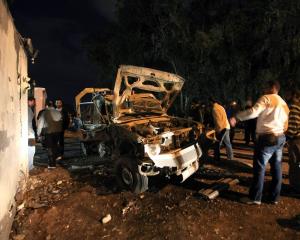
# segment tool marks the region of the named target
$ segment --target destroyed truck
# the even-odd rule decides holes
[[[106,89],[94,89],[92,101],[81,103],[77,99],[77,109],[80,113],[84,128],[82,140],[85,152],[96,151],[99,158],[108,159],[113,162],[117,181],[121,187],[139,193],[146,191],[148,187],[148,178],[160,174],[167,176],[176,175],[182,182],[196,172],[199,166],[199,159],[202,153],[199,143],[199,138],[203,131],[203,124],[191,120],[170,116],[166,113],[181,90],[185,80],[178,75],[148,68],[124,65],[119,67],[113,92]],[[82,91],[85,93],[90,91]]]

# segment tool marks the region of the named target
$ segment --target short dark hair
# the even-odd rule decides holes
[[[217,99],[213,96],[209,96],[208,101],[214,103],[218,103]]]
[[[28,101],[35,101],[35,98],[33,96],[29,96],[31,97],[28,97]]]
[[[50,107],[54,107],[54,104],[52,100],[47,100],[46,103],[47,106]]]
[[[280,88],[280,84],[279,81],[275,80],[270,80],[265,83],[265,88],[270,89],[272,89],[274,86],[279,92]]]

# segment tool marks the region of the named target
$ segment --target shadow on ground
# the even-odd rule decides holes
[[[300,214],[299,214],[294,217],[290,219],[286,219],[282,218],[281,219],[277,219],[277,223],[281,226],[285,228],[289,228],[293,230],[295,230],[299,232],[300,232]]]

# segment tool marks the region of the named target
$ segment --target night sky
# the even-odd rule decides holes
[[[67,104],[74,104],[74,96],[85,87],[100,87],[102,79],[99,79],[96,66],[88,61],[82,42],[88,35],[97,32],[101,32],[101,28],[110,21],[114,21],[114,0],[47,0],[43,1],[39,0],[14,0],[10,5],[10,9],[14,19],[16,27],[22,36],[32,38],[33,46],[40,51],[38,56],[33,66],[29,60],[29,76],[36,81],[37,85],[46,88],[49,99],[55,99],[61,97]]]

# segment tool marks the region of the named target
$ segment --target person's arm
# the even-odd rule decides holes
[[[39,137],[41,134],[42,130],[44,127],[45,121],[44,116],[44,112],[42,112],[39,117],[38,119],[37,134]]]
[[[269,104],[269,99],[265,96],[264,96],[260,98],[253,107],[241,112],[237,113],[236,118],[241,121],[243,121],[256,118],[260,115],[260,113],[266,109],[268,104]]]

